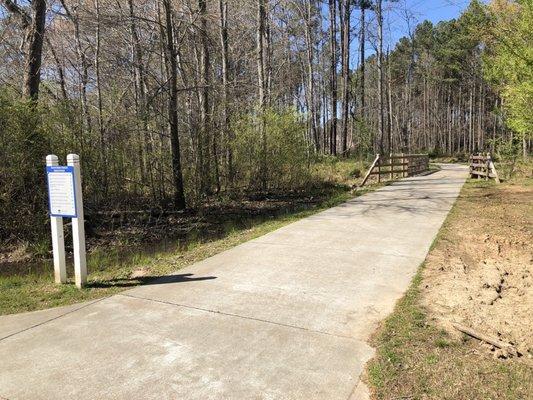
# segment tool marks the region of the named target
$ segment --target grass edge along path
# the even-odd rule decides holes
[[[129,262],[118,265],[108,265],[104,255],[97,263],[88,260],[89,267],[88,286],[80,290],[73,285],[72,277],[65,285],[54,284],[52,272],[42,275],[18,275],[0,278],[0,315],[40,310],[53,307],[64,306],[109,296],[150,281],[160,276],[167,275],[226,250],[275,230],[296,221],[340,204],[348,200],[383,186],[383,184],[358,189],[355,193],[345,187],[341,187],[329,198],[315,206],[272,217],[266,221],[251,221],[251,226],[243,229],[235,229],[222,238],[214,240],[189,243],[186,248],[172,252],[163,252],[155,255],[134,257]]]
[[[459,340],[454,339],[444,330],[433,324],[419,300],[424,289],[423,271],[428,261],[424,261],[420,266],[406,293],[397,303],[394,310],[381,324],[372,337],[370,343],[376,350],[375,356],[367,364],[363,379],[369,388],[372,399],[453,399],[484,400],[525,399],[533,393],[533,369],[522,361],[514,359],[505,361],[495,359],[485,351],[478,351],[479,342],[466,336]],[[470,180],[465,183],[458,198],[430,247],[430,252],[442,241],[446,241],[447,230],[456,229],[459,216],[459,207],[465,206],[461,199],[468,196],[470,190],[475,189],[479,182],[474,180]]]

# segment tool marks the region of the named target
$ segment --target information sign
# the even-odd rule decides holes
[[[51,216],[58,217],[77,218],[75,181],[73,166],[46,166],[47,176],[49,200],[49,211]]]

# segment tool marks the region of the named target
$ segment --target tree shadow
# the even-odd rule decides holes
[[[165,284],[176,283],[181,283],[195,281],[199,281],[216,279],[217,277],[213,276],[199,277],[193,277],[194,274],[188,273],[186,274],[178,274],[159,276],[145,276],[132,278],[114,279],[98,282],[92,282],[87,285],[88,288],[105,288],[120,287],[124,288],[145,285]]]

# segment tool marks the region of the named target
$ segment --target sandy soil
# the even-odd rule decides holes
[[[423,274],[422,300],[431,317],[453,335],[458,336],[459,332],[453,328],[452,323],[459,323],[501,340],[515,345],[525,358],[531,360],[533,355],[533,275],[533,186],[504,185],[469,189],[465,198],[460,198],[453,212],[457,214],[445,228],[442,239],[429,256]],[[486,346],[488,352],[496,350]]]

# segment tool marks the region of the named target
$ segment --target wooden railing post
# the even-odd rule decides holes
[[[360,186],[361,187],[363,187],[369,178],[372,173],[373,170],[380,159],[380,155],[378,154],[377,153],[376,157],[371,165]]]
[[[394,179],[394,175],[393,175],[395,160],[393,157],[393,153],[389,153],[389,165],[390,163],[389,171],[390,169],[389,179],[392,180]]]
[[[488,180],[489,178],[489,162],[488,153],[486,153],[485,157],[483,160],[483,169],[485,173],[485,180]]]
[[[488,153],[488,164],[490,172],[488,173],[492,173],[496,182],[500,184],[500,180],[496,169],[494,164],[490,153]]]
[[[494,178],[499,184],[499,180],[500,181],[490,154],[491,153],[479,153],[476,155],[472,154],[469,159],[470,160],[469,171],[470,178],[484,179],[487,180]]]
[[[391,153],[388,157],[383,158],[378,154],[372,165],[365,176],[364,180],[359,187],[363,187],[371,175],[377,175],[377,182],[380,183],[382,181],[381,176],[387,176],[392,180],[399,176],[402,177],[407,177],[419,174],[429,170],[429,155],[425,154],[407,154],[401,153],[395,155]],[[395,167],[401,167],[401,169],[395,169]],[[384,162],[385,159],[388,162]]]

